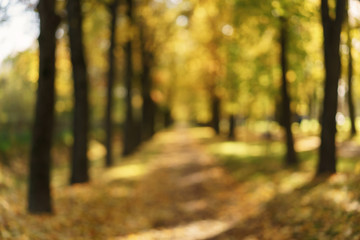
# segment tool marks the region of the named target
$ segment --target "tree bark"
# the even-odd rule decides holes
[[[130,154],[134,151],[136,147],[134,143],[135,141],[134,130],[133,132],[135,126],[133,118],[132,97],[132,88],[133,74],[132,43],[132,39],[128,39],[127,43],[125,45],[125,85],[127,92],[125,100],[126,110],[124,129],[123,146],[123,156],[126,156]],[[127,0],[127,11],[126,15],[127,15],[130,26],[132,25],[133,21],[133,4],[132,0]]]
[[[211,125],[217,135],[220,134],[220,99],[215,93],[211,93],[211,102],[212,116]]]
[[[329,15],[329,11],[328,0],[321,0],[321,11],[324,42],[324,52],[325,74],[325,87],[322,116],[321,121],[322,126],[321,135],[320,155],[317,170],[317,175],[336,173],[336,148],[335,144],[336,126],[336,122],[335,118],[337,110],[338,98],[337,92],[338,88],[338,81],[340,76],[341,66],[341,62],[339,50],[340,39],[340,35],[345,12],[345,0],[336,0],[336,18],[332,19]]]
[[[141,82],[142,86],[142,96],[143,100],[142,113],[142,129],[141,127],[142,135],[142,140],[146,141],[154,135],[155,131],[155,118],[156,106],[151,96],[152,84],[151,72],[153,64],[153,55],[147,47],[147,40],[145,32],[145,27],[144,23],[141,23],[140,35],[141,39],[141,45],[142,65],[143,69],[142,70]]]
[[[69,33],[71,56],[74,84],[75,101],[74,108],[74,121],[73,126],[74,138],[72,162],[71,177],[70,182],[71,184],[89,182],[88,169],[88,160],[87,156],[88,142],[88,123],[89,119],[88,106],[88,102],[87,69],[84,57],[84,50],[82,28],[82,17],[80,0],[67,0],[67,9],[69,29]]]
[[[236,122],[235,116],[234,114],[230,114],[229,119],[229,131],[228,138],[231,140],[235,140],[235,136]]]
[[[172,116],[171,115],[171,111],[169,107],[166,107],[164,110],[164,127],[166,128],[170,127],[173,122]]]
[[[292,132],[291,127],[291,117],[292,115],[290,107],[290,99],[288,91],[288,86],[287,81],[286,74],[288,70],[288,65],[286,57],[287,53],[287,21],[284,17],[280,18],[281,24],[280,44],[281,48],[281,52],[280,57],[282,72],[282,80],[281,91],[282,99],[281,103],[282,109],[282,120],[283,126],[285,130],[286,136],[286,143],[287,151],[285,161],[285,165],[290,166],[296,165],[298,162],[296,154],[294,147],[294,141]]]
[[[351,32],[350,34],[351,29],[349,21],[347,15],[347,36],[348,56],[348,92],[347,97],[349,110],[349,114],[351,125],[351,137],[355,136],[357,131],[356,128],[356,118],[354,102],[353,95],[353,62],[352,51]]]
[[[107,96],[107,104],[105,121],[106,139],[106,147],[107,151],[106,156],[106,160],[105,164],[107,168],[113,165],[112,152],[113,154],[112,147],[112,118],[113,96],[113,89],[115,74],[115,58],[114,54],[116,42],[115,40],[116,32],[116,26],[117,12],[118,0],[114,0],[114,2],[107,7],[111,16],[110,29],[110,43],[108,55],[108,59],[109,65],[108,74],[107,79],[108,77]]]
[[[39,45],[39,74],[37,95],[35,115],[35,119],[33,129],[32,142],[30,158],[30,167],[28,195],[28,211],[31,213],[48,213],[52,212],[52,208],[50,184],[51,149],[53,132],[54,120],[55,86],[54,88],[55,74],[55,58],[56,42],[55,33],[61,19],[55,14],[55,0],[39,0],[38,9],[40,20],[40,34],[38,39]]]

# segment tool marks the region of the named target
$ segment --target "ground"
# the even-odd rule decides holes
[[[26,185],[7,181],[5,172],[2,178],[4,183],[0,188],[0,239],[125,239],[182,239],[186,240],[205,239],[243,239],[247,240],[268,239],[360,239],[360,230],[358,226],[360,209],[358,180],[356,176],[345,173],[339,173],[327,179],[314,179],[313,171],[307,169],[311,164],[305,160],[303,170],[283,169],[279,161],[273,158],[279,143],[254,144],[244,145],[240,142],[224,142],[213,137],[211,130],[206,128],[192,129],[179,127],[157,134],[153,140],[143,145],[137,153],[109,169],[91,168],[92,183],[67,187],[66,181],[67,169],[54,170],[53,179],[54,215],[33,216],[26,213]],[[306,148],[307,144],[316,146],[316,139],[308,138],[300,147]],[[100,150],[94,146],[92,152],[96,155]],[[268,160],[258,158],[264,153]],[[230,156],[220,155],[220,150],[224,152]],[[248,150],[246,156],[242,150]]]

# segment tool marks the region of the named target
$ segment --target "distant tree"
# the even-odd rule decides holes
[[[112,152],[112,118],[113,96],[113,89],[115,74],[115,58],[114,54],[116,42],[115,39],[116,33],[116,29],[117,9],[119,2],[118,0],[114,0],[112,3],[107,5],[108,10],[110,14],[111,19],[110,24],[110,44],[108,52],[108,63],[109,65],[107,79],[108,79],[107,94],[107,99],[106,116],[105,120],[106,138],[106,147],[107,151],[106,158],[106,166],[108,167],[113,165]]]
[[[351,27],[349,22],[349,18],[348,14],[346,14],[347,32],[347,36],[348,56],[348,89],[347,100],[349,109],[349,113],[351,126],[351,137],[355,135],[356,135],[357,130],[356,129],[356,119],[355,106],[353,96],[353,63],[352,48]],[[349,5],[348,2],[350,1],[347,1],[347,10]]]
[[[124,48],[125,58],[125,69],[124,67],[125,74],[124,78],[126,91],[127,92],[125,100],[126,109],[125,120],[123,135],[123,155],[125,156],[131,154],[135,150],[136,146],[136,137],[134,132],[135,126],[133,113],[132,100],[132,95],[133,69],[133,52],[132,50],[133,42],[130,36],[125,44]],[[128,31],[131,31],[133,22],[134,22],[133,15],[133,0],[126,0],[127,5],[127,9],[126,14],[129,22],[129,26]]]
[[[287,53],[287,43],[288,45],[287,36],[287,19],[284,17],[280,17],[280,23],[281,21],[280,30],[280,44],[281,48],[280,59],[282,72],[281,97],[282,95],[281,104],[281,109],[282,123],[284,127],[285,131],[287,152],[286,155],[285,164],[288,166],[296,165],[298,161],[297,158],[294,147],[294,141],[292,132],[291,127],[291,121],[292,115],[290,107],[290,97],[288,91],[288,84],[286,75],[288,70]]]
[[[37,8],[39,13],[40,21],[40,34],[38,39],[39,45],[39,74],[35,116],[33,131],[30,161],[29,187],[28,192],[28,211],[32,213],[50,213],[52,209],[50,186],[50,180],[51,150],[54,120],[54,113],[55,91],[54,83],[55,77],[55,58],[56,42],[55,33],[60,22],[60,17],[55,14],[55,0],[40,0]]]
[[[229,128],[228,137],[230,140],[234,140],[235,138],[236,121],[236,118],[234,114],[232,112],[229,116]]]
[[[220,107],[221,101],[220,97],[218,97],[214,90],[212,90],[210,91],[210,95],[211,101],[210,99],[211,107],[212,118],[211,121],[211,126],[214,130],[216,134],[219,134],[220,132]]]
[[[149,42],[150,42],[148,30],[145,23],[142,22],[139,24],[140,28],[141,55],[142,57],[142,67],[141,82],[143,103],[142,110],[142,119],[141,130],[142,140],[148,140],[154,135],[155,131],[155,119],[156,105],[151,96],[152,86],[152,82],[151,71],[153,67],[154,63],[154,56],[153,52],[149,48]]]
[[[321,133],[321,141],[319,159],[317,170],[317,175],[335,173],[336,171],[336,148],[335,144],[336,126],[336,122],[335,118],[337,110],[338,100],[337,89],[338,91],[338,81],[340,76],[341,66],[341,62],[339,50],[340,39],[340,35],[345,13],[345,0],[336,0],[335,12],[336,16],[334,19],[330,14],[330,12],[328,0],[321,0],[321,13],[323,30],[324,44],[325,81],[325,88],[321,121],[322,128]]]
[[[74,138],[72,162],[72,167],[70,184],[87,182],[89,180],[88,171],[88,160],[87,156],[88,142],[88,123],[89,119],[88,108],[88,82],[87,69],[84,56],[83,34],[82,25],[81,0],[67,0],[67,11],[69,30],[69,34],[72,66],[73,72],[75,97],[74,112],[74,121],[73,126]]]
[[[210,125],[214,130],[216,134],[220,134],[220,128],[221,100],[222,100],[217,92],[219,77],[219,70],[217,69],[213,69],[208,72],[209,76],[209,79],[207,84],[209,92],[211,113],[212,118],[211,119]],[[220,38],[216,37],[209,43],[208,44],[208,49],[213,61],[215,65],[220,65],[219,55],[217,51],[218,49],[219,43],[219,39]],[[216,24],[215,26],[214,20],[209,18],[212,27],[215,28]]]

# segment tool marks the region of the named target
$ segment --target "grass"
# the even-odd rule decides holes
[[[260,199],[259,204],[263,205],[262,210],[256,215],[244,221],[240,222],[232,229],[220,235],[215,239],[234,239],[238,236],[246,236],[245,239],[360,239],[359,215],[360,207],[360,190],[359,183],[360,156],[356,150],[359,144],[358,136],[352,141],[345,138],[345,134],[340,134],[338,149],[339,154],[337,167],[338,173],[333,175],[326,179],[314,179],[318,156],[318,151],[317,147],[303,151],[297,151],[300,163],[297,169],[287,169],[282,166],[285,153],[285,148],[283,143],[279,141],[270,141],[258,139],[246,142],[228,142],[221,138],[216,138],[211,141],[200,137],[199,140],[206,150],[216,158],[219,164],[229,172],[245,190],[246,198]]]

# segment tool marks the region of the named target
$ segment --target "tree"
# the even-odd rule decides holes
[[[117,9],[119,1],[118,0],[114,0],[111,4],[107,5],[111,17],[110,28],[110,44],[108,52],[108,62],[109,66],[107,80],[108,80],[107,93],[107,99],[106,116],[105,120],[106,138],[106,147],[107,151],[106,158],[106,166],[108,167],[113,165],[112,154],[112,117],[113,95],[113,89],[115,74],[115,58],[114,53],[115,47],[116,25],[117,13]]]
[[[132,92],[133,70],[133,56],[132,47],[133,45],[132,40],[130,35],[126,42],[124,47],[125,59],[125,77],[124,75],[125,83],[125,87],[127,91],[125,102],[126,107],[125,122],[124,126],[123,149],[123,155],[125,156],[131,154],[135,150],[136,146],[136,137],[134,133],[135,126],[134,121],[133,115],[132,98]],[[127,9],[126,13],[128,20],[129,25],[128,27],[128,31],[131,31],[133,22],[133,0],[127,0]]]
[[[349,110],[349,114],[351,125],[351,137],[352,137],[357,134],[355,133],[357,132],[356,127],[356,123],[355,118],[356,118],[354,102],[353,95],[353,66],[352,47],[351,28],[348,14],[346,14],[347,32],[347,36],[348,56],[348,73],[347,78],[348,76],[348,91],[347,98]],[[347,4],[347,10],[348,8],[349,3]]]
[[[70,180],[71,184],[87,182],[89,180],[88,171],[88,160],[87,156],[88,142],[88,123],[89,119],[88,108],[88,104],[87,69],[84,56],[84,50],[82,28],[81,0],[67,0],[67,13],[68,17],[69,33],[71,56],[71,60],[73,72],[74,88],[75,100],[73,129],[74,135],[71,178]]]
[[[216,134],[220,134],[220,110],[221,100],[219,96],[218,97],[215,91],[215,87],[211,87],[210,90],[210,95],[211,101],[210,99],[211,105],[212,118],[211,121],[211,126],[214,130]]]
[[[232,112],[229,116],[229,127],[228,138],[231,140],[235,140],[235,136],[236,124],[236,118],[234,114]]]
[[[286,75],[288,70],[287,55],[287,19],[284,17],[280,17],[281,26],[280,41],[281,51],[280,58],[282,73],[281,95],[282,97],[281,103],[282,117],[282,122],[284,126],[286,134],[286,143],[287,151],[286,155],[285,164],[289,166],[297,164],[297,159],[294,147],[294,141],[292,132],[291,127],[291,119],[292,115],[290,107],[290,99],[288,91],[288,84]]]
[[[153,42],[149,39],[148,34],[144,20],[140,24],[140,37],[141,45],[142,67],[141,83],[142,89],[142,96],[143,100],[142,113],[142,123],[141,130],[142,140],[148,140],[154,135],[155,131],[155,117],[156,105],[151,96],[152,84],[151,72],[154,62],[154,56],[152,52],[149,48],[149,42]]]
[[[328,0],[321,0],[321,13],[323,30],[324,44],[325,82],[325,88],[321,121],[322,128],[321,133],[321,141],[319,159],[317,170],[317,175],[336,173],[336,148],[335,144],[336,126],[336,122],[335,118],[337,110],[338,97],[337,93],[338,85],[338,81],[340,76],[341,64],[339,49],[341,28],[345,13],[345,0],[336,0],[336,4],[335,9],[336,17],[332,18],[329,12],[330,10]]]
[[[50,186],[50,180],[51,150],[54,120],[54,113],[55,91],[54,85],[55,75],[55,58],[56,42],[55,33],[60,22],[60,17],[55,14],[55,0],[39,0],[38,9],[40,20],[39,51],[39,74],[37,95],[34,126],[33,129],[32,143],[30,159],[30,171],[28,197],[28,211],[32,213],[50,213],[52,209]]]

